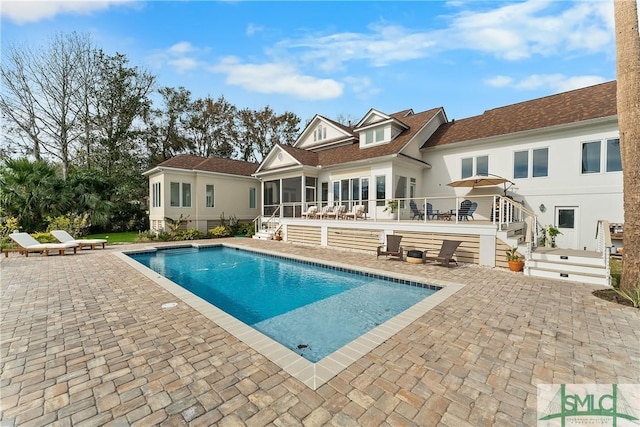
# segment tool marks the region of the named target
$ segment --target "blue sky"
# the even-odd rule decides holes
[[[451,120],[481,114],[484,110],[615,79],[615,45],[612,1],[523,1],[500,2],[468,1],[360,1],[288,2],[136,1],[1,1],[2,49],[10,44],[42,46],[59,33],[89,33],[96,45],[109,53],[125,53],[132,64],[146,69],[158,77],[158,86],[184,87],[192,92],[194,98],[222,96],[239,108],[261,109],[269,104],[278,114],[291,111],[305,121],[317,113],[333,119],[341,115],[358,121],[371,107],[389,113],[411,108],[416,112],[442,106]]]

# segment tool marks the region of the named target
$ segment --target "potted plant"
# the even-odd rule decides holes
[[[518,252],[518,247],[512,247],[506,251],[506,257],[508,262],[509,268],[512,271],[518,272],[523,270],[524,262],[521,255]]]
[[[274,239],[278,241],[281,241],[282,239],[282,229],[278,229],[274,235]]]
[[[390,219],[394,219],[398,218],[396,213],[398,209],[399,204],[398,200],[395,200],[391,199],[393,200],[388,200],[384,209],[383,208],[383,212],[387,213],[387,214]]]
[[[544,234],[543,235],[540,242],[543,246],[551,248],[555,248],[556,246],[555,240],[556,236],[562,234],[557,227],[552,225],[548,225],[544,230]]]

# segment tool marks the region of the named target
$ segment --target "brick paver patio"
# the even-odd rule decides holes
[[[375,254],[365,254],[246,239],[233,239],[233,243],[354,265],[466,284],[461,290],[314,391],[116,257],[113,252],[127,247],[111,247],[65,256],[21,256],[14,254],[0,260],[1,290],[0,426],[149,426],[153,425],[234,426],[378,426],[527,426],[536,425],[536,385],[544,383],[640,383],[640,310],[613,304],[592,296],[593,286],[532,278],[504,270],[464,266],[448,269],[439,266],[410,264],[394,260],[376,260]],[[176,308],[162,309],[162,303],[178,301]]]

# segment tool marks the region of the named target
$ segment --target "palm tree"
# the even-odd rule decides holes
[[[622,273],[621,286],[622,290],[631,290],[640,286],[640,167],[640,108],[640,35],[638,25],[638,13],[636,0],[614,0],[614,8],[616,35],[617,65],[617,110],[619,126],[623,173],[624,203],[624,221],[625,225],[624,242],[624,260]]]
[[[62,196],[63,182],[57,169],[43,160],[38,160],[31,162],[25,158],[18,159],[6,159],[4,164],[0,169],[0,215],[17,218],[22,229],[27,232],[42,231],[46,228],[45,219],[48,216],[60,214],[60,209],[64,201]]]

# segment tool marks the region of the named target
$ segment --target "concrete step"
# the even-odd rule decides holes
[[[273,238],[273,233],[266,231],[260,231],[258,232],[252,236],[254,239],[267,240],[272,240]]]
[[[552,262],[557,263],[566,263],[587,265],[604,267],[604,262],[603,258],[599,257],[590,256],[590,254],[583,254],[578,251],[574,254],[570,253],[562,253],[540,252],[536,250],[531,255],[531,259],[538,261]]]
[[[539,260],[534,258],[527,261],[527,263],[530,268],[535,268],[545,270],[556,271],[566,273],[578,273],[598,275],[606,275],[606,271],[605,266],[601,264],[568,262],[562,262],[546,260]]]
[[[528,276],[547,278],[575,282],[604,286],[610,286],[609,278],[605,273],[601,274],[594,274],[573,272],[561,271],[555,269],[551,270],[542,268],[532,267],[534,268],[528,268]]]

